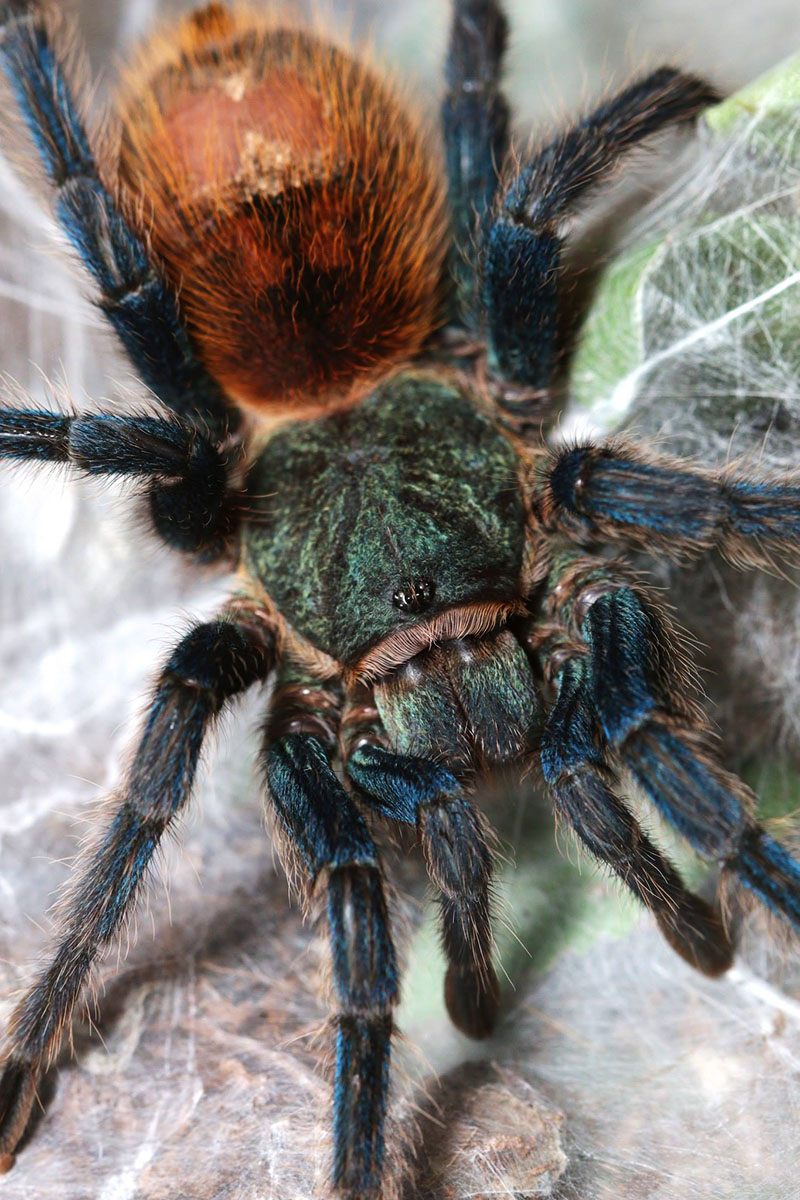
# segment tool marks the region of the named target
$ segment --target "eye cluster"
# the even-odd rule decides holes
[[[402,612],[411,615],[423,612],[430,607],[435,595],[435,583],[428,579],[416,579],[406,582],[396,589],[392,599],[394,606]]]

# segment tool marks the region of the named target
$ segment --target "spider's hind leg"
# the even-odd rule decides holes
[[[479,323],[476,288],[479,252],[479,231],[492,207],[498,183],[498,174],[506,156],[508,137],[508,104],[498,84],[507,38],[507,21],[499,0],[455,0],[446,67],[447,91],[442,103],[442,118],[454,243],[451,266],[457,284],[458,318],[470,327]]]
[[[143,234],[135,228],[100,175],[91,141],[67,70],[70,57],[57,15],[36,0],[0,0],[0,68],[5,74],[55,194],[56,218],[100,290],[100,307],[118,335],[140,378],[166,406],[215,437],[223,438],[238,419],[236,410],[228,406],[222,391],[197,358],[181,318],[176,297],[154,261]]]
[[[624,89],[549,142],[506,183],[485,234],[483,292],[491,366],[502,379],[535,388],[545,388],[551,381],[558,359],[559,276],[564,222],[589,190],[608,178],[624,155],[648,137],[671,125],[688,120],[719,97],[706,82],[664,66]]]

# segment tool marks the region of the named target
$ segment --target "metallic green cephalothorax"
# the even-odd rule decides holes
[[[492,600],[511,601],[518,596],[526,521],[518,454],[494,421],[454,379],[429,372],[405,371],[388,379],[355,408],[326,417],[281,427],[269,440],[251,469],[249,497],[258,497],[258,510],[245,529],[244,554],[248,570],[265,588],[284,617],[298,633],[344,665],[354,664],[372,647],[404,625],[420,621],[420,604],[404,606],[404,600],[424,583],[424,619],[455,607]]]

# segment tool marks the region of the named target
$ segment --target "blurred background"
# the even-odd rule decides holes
[[[449,1027],[441,998],[443,974],[419,864],[406,847],[386,851],[396,886],[394,909],[408,949],[390,1159],[410,1145],[404,1199],[456,1200],[497,1195],[670,1200],[797,1200],[800,1044],[798,957],[757,915],[743,923],[741,963],[723,982],[706,982],[673,956],[645,917],[568,845],[556,845],[550,816],[540,796],[510,792],[486,799],[505,846],[499,889],[499,944],[506,977],[502,1026],[488,1044],[470,1044]],[[43,1088],[44,1114],[2,1187],[4,1200],[128,1200],[191,1196],[195,1200],[292,1200],[325,1193],[330,1086],[325,1073],[325,938],[300,920],[263,832],[261,789],[254,763],[262,701],[252,695],[223,726],[176,844],[168,846],[129,955],[103,964],[96,1034],[79,1024],[74,1062],[64,1054]],[[116,785],[153,671],[191,617],[211,614],[230,581],[172,560],[148,537],[129,491],[68,479],[61,472],[3,469],[0,473],[0,985],[3,1017],[48,941],[48,911],[93,816]],[[732,91],[800,47],[800,13],[786,0],[726,4],[660,0],[623,5],[585,0],[516,0],[508,5],[512,28],[507,85],[522,128],[559,119],[639,68],[667,60],[693,68]],[[63,251],[42,199],[23,188],[3,159],[0,163],[0,371],[36,400],[126,406],[142,394],[91,304],[88,284]],[[371,37],[435,113],[449,14],[447,3],[357,1],[334,9]],[[150,0],[65,3],[87,43],[99,101],[107,92],[120,57],[156,20],[191,6]],[[758,660],[748,659],[747,690],[760,684],[767,700],[797,673],[798,639],[786,640],[777,617],[772,635],[761,621]],[[720,618],[717,593],[698,587],[681,619],[701,629],[733,624],[739,646],[753,639],[733,600]],[[736,730],[763,767],[771,726],[729,702]],[[722,664],[710,687],[724,703],[738,684]],[[768,766],[789,773],[795,746],[790,738]],[[645,194],[661,185],[664,161],[640,178]],[[727,641],[715,658],[739,662]]]

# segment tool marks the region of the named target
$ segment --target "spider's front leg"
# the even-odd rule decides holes
[[[302,879],[308,899],[323,875],[327,881],[327,913],[331,942],[336,1003],[336,1058],[334,1096],[333,1184],[347,1200],[377,1200],[380,1192],[394,1007],[399,993],[396,958],[390,932],[376,847],[355,804],[330,766],[336,752],[341,699],[338,684],[324,684],[287,665],[276,687],[265,740],[264,762],[270,797],[283,833],[289,873]]]
[[[593,683],[595,666],[583,642],[570,637],[566,628],[547,627],[531,633],[530,649],[544,660],[545,677],[557,693],[545,727],[541,748],[542,770],[557,817],[563,818],[593,857],[610,868],[653,915],[664,937],[678,954],[695,967],[712,976],[722,973],[732,964],[732,950],[719,914],[704,900],[688,891],[674,866],[650,840],[618,794],[620,783],[609,754],[597,732]]]
[[[415,826],[430,879],[438,891],[442,945],[448,964],[445,986],[445,1002],[452,1022],[469,1037],[484,1038],[494,1029],[499,1005],[499,986],[492,958],[491,891],[492,861],[483,820],[470,804],[464,787],[447,767],[429,759],[392,753],[385,745],[387,738],[370,690],[364,687],[362,695],[345,711],[345,750],[348,776],[375,809],[388,819]]]
[[[531,758],[540,727],[541,704],[525,653],[508,627],[477,637],[462,636],[437,645],[374,683],[377,712],[368,706],[348,734],[350,753],[347,773],[385,816],[415,825],[432,882],[439,891],[442,945],[448,960],[445,997],[451,1019],[464,1033],[477,1038],[490,1034],[498,1012],[498,984],[492,960],[491,899],[491,860],[485,823],[468,801],[465,780],[501,764],[525,762]]]
[[[565,571],[551,595],[551,609],[586,651],[578,673],[572,666],[561,673],[560,692],[572,688],[586,717],[588,735],[602,751],[627,768],[659,811],[700,854],[733,872],[748,889],[800,931],[800,864],[753,820],[754,798],[747,787],[719,763],[716,745],[701,706],[694,700],[686,653],[664,612],[640,585],[615,577],[608,564],[579,560]],[[543,759],[547,770],[547,751],[543,747]]]
[[[800,474],[759,478],[734,467],[710,471],[691,467],[680,460],[650,454],[618,439],[604,445],[586,444],[553,452],[544,473],[540,495],[541,514],[546,524],[584,541],[590,539],[614,542],[651,551],[656,549],[676,559],[686,559],[715,548],[736,565],[774,570],[777,560],[797,562],[800,557]]]
[[[26,1126],[41,1071],[53,1058],[98,954],[112,940],[130,911],[146,869],[165,831],[188,799],[204,735],[227,701],[251,684],[266,677],[274,662],[274,632],[258,609],[245,600],[233,601],[218,620],[195,627],[183,638],[166,663],[158,683],[137,751],[132,761],[117,810],[89,860],[78,875],[65,906],[56,952],[51,962],[12,1013],[0,1087],[0,1160],[7,1164]]]

